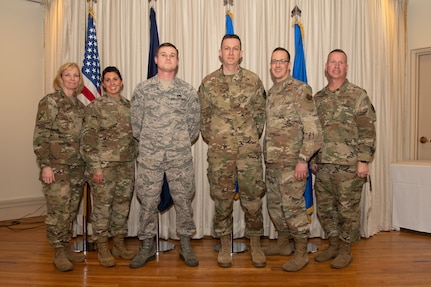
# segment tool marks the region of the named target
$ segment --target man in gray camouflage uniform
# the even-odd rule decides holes
[[[293,237],[295,244],[294,256],[282,267],[286,271],[297,271],[303,268],[309,261],[307,253],[307,242],[309,231],[305,202],[303,195],[308,175],[308,162],[314,153],[320,148],[322,140],[322,132],[315,105],[313,100],[311,87],[305,83],[292,78],[290,74],[290,54],[285,48],[275,48],[271,57],[270,72],[275,83],[268,92],[266,107],[266,126],[264,151],[266,167],[267,204],[269,213],[278,233],[277,243],[264,250],[266,255],[290,255],[291,250],[288,238]]]
[[[245,234],[250,237],[252,262],[255,267],[264,267],[266,263],[266,258],[260,247],[260,237],[263,233],[262,198],[265,192],[263,177],[262,152],[259,139],[263,131],[265,119],[265,92],[262,82],[256,74],[240,66],[242,51],[240,38],[236,35],[225,35],[222,40],[219,55],[222,62],[221,68],[206,76],[203,80],[198,91],[201,103],[202,125],[201,132],[204,140],[208,145],[208,177],[210,185],[210,194],[215,203],[214,231],[216,235],[220,236],[221,244],[218,257],[218,266],[223,267],[230,267],[232,262],[231,253],[231,235],[233,227],[232,213],[236,182],[238,183],[241,205],[245,213]]]
[[[131,260],[136,253],[126,249],[124,238],[128,233],[127,222],[134,185],[135,167],[135,161],[137,153],[137,143],[133,136],[130,115],[130,101],[121,95],[123,84],[120,72],[116,67],[106,67],[102,73],[102,85],[104,92],[102,96],[95,99],[86,109],[85,117],[81,133],[81,153],[87,164],[86,176],[90,185],[93,200],[92,219],[93,237],[98,247],[98,259],[101,265],[107,267],[113,267],[116,263],[112,255]],[[109,237],[113,237],[113,245],[112,254],[109,250],[108,241]]]
[[[348,69],[347,56],[344,51],[337,49],[329,53],[325,67],[328,80],[328,85],[317,93],[314,97],[318,114],[323,130],[323,144],[312,167],[313,171],[316,172],[315,187],[317,214],[324,231],[329,238],[329,247],[314,257],[315,261],[324,262],[332,259],[331,268],[345,268],[352,262],[352,256],[350,247],[352,242],[356,241],[355,235],[359,234],[360,204],[362,188],[369,173],[368,163],[372,160],[375,151],[376,133],[375,126],[376,116],[374,108],[365,90],[349,82],[346,77]]]
[[[53,85],[55,92],[47,95],[39,101],[33,140],[33,148],[37,158],[37,162],[41,170],[40,177],[44,194],[47,204],[47,215],[45,220],[47,231],[47,236],[51,247],[55,248],[54,265],[60,271],[68,271],[73,270],[73,263],[83,262],[86,255],[72,252],[69,245],[72,235],[72,226],[78,212],[83,190],[85,164],[79,152],[79,138],[85,107],[76,97],[83,90],[83,78],[77,63],[65,63],[59,69]]]
[[[191,85],[176,77],[176,73],[179,61],[177,48],[172,43],[164,43],[157,48],[155,59],[158,69],[157,75],[137,85],[132,98],[131,107],[132,126],[134,137],[139,140],[139,149],[136,191],[141,204],[141,217],[138,237],[143,243],[140,251],[130,263],[130,268],[137,268],[143,266],[146,262],[155,258],[156,251],[153,237],[157,234],[158,220],[158,208],[164,173],[167,178],[176,213],[177,225],[177,232],[180,237],[180,258],[189,266],[196,266],[200,263],[194,254],[190,245],[190,239],[196,229],[193,219],[193,211],[191,205],[195,192],[194,172],[191,149],[191,145],[198,138],[200,127],[200,108],[198,96],[195,89]]]

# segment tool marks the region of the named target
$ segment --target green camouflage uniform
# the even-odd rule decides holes
[[[194,168],[192,159],[191,146],[199,135],[200,123],[200,108],[199,101],[196,91],[191,85],[180,79],[175,77],[166,91],[157,75],[137,85],[131,101],[131,112],[133,135],[139,142],[138,169],[136,183],[136,191],[141,204],[141,213],[140,228],[138,234],[140,240],[151,238],[157,234],[158,218],[158,207],[162,187],[164,172],[166,174],[176,213],[177,224],[176,228],[179,235],[191,236],[196,229],[193,219],[193,211],[191,205],[195,192]]]
[[[267,203],[269,214],[278,232],[288,234],[294,237],[308,237],[308,222],[303,194],[305,190],[306,180],[299,181],[294,177],[296,165],[300,157],[309,160],[316,151],[320,148],[322,140],[322,131],[313,99],[311,86],[290,77],[276,84],[268,91],[266,106],[266,123],[264,151],[266,166]]]
[[[231,234],[233,225],[232,216],[236,180],[241,196],[241,204],[245,214],[245,233],[251,236],[258,236],[263,235],[262,203],[261,199],[265,192],[263,180],[262,152],[259,139],[263,131],[265,119],[265,91],[262,83],[258,76],[250,71],[241,67],[235,75],[223,75],[222,67],[204,78],[198,92],[201,103],[201,117],[202,121],[201,130],[204,141],[208,143],[208,177],[210,185],[210,193],[215,202],[214,230],[216,235],[221,236]]]
[[[137,153],[136,141],[133,137],[130,116],[130,101],[124,97],[114,98],[107,94],[97,98],[87,106],[81,136],[81,152],[84,159],[87,164],[86,177],[91,187],[93,202],[93,209],[91,214],[94,240],[121,234],[127,235],[127,221],[134,184],[136,151]],[[99,171],[103,172],[103,182],[99,184],[94,182],[93,175]]]
[[[327,86],[314,96],[318,114],[323,130],[323,142],[322,147],[317,156],[316,161],[318,168],[315,181],[315,189],[317,204],[317,214],[321,224],[328,237],[338,237],[347,242],[354,242],[360,239],[360,203],[362,188],[366,178],[361,178],[356,175],[357,161],[371,161],[375,151],[376,132],[375,127],[376,116],[374,108],[365,90],[351,83],[346,79],[340,88],[331,92]]]
[[[71,98],[67,97],[61,90],[46,96],[39,102],[33,140],[33,146],[37,161],[41,169],[40,179],[42,183],[43,192],[47,202],[47,216],[45,221],[47,228],[47,234],[51,247],[58,248],[66,246],[71,238],[71,230],[73,222],[76,218],[78,212],[83,190],[85,164],[79,152],[79,136],[83,119],[85,106],[74,96]],[[45,184],[42,179],[42,168],[47,166],[51,167],[54,173],[55,178],[55,182],[51,184]]]

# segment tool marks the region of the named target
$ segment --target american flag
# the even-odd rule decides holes
[[[82,92],[78,97],[86,106],[91,102],[97,97],[101,95],[101,91],[100,84],[101,80],[100,67],[100,63],[98,50],[98,46],[96,34],[96,28],[94,22],[94,15],[92,9],[89,9],[86,40],[82,71],[84,78],[84,88]]]

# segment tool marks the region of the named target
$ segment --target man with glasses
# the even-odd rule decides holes
[[[264,150],[266,169],[267,202],[269,215],[276,228],[278,235],[277,243],[269,246],[264,251],[266,255],[280,255],[289,256],[292,252],[288,238],[293,238],[295,245],[295,251],[293,257],[283,265],[283,270],[291,272],[300,270],[308,263],[307,246],[309,231],[305,202],[303,195],[308,175],[308,160],[320,149],[322,138],[322,132],[312,95],[312,88],[305,83],[293,78],[290,73],[290,54],[286,49],[279,47],[272,52],[270,70],[274,84],[268,92],[266,107],[266,126]]]

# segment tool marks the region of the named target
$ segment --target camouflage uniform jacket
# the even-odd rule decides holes
[[[92,174],[102,170],[102,162],[128,162],[133,161],[136,157],[136,141],[133,137],[130,116],[130,104],[129,100],[121,96],[119,99],[106,95],[97,98],[91,103],[86,108],[84,121],[81,133],[81,153],[87,165],[88,170]]]
[[[238,147],[246,145],[248,153],[261,153],[261,149],[258,141],[263,132],[265,120],[265,101],[266,95],[263,84],[256,74],[246,69],[240,67],[239,71],[235,74],[225,76],[221,68],[206,76],[203,80],[198,91],[201,103],[201,121],[202,119],[201,132],[204,140],[208,145],[208,157],[218,157],[220,149],[235,156],[238,152]]]
[[[85,164],[79,152],[79,137],[84,115],[85,105],[75,98],[75,102],[61,91],[57,91],[44,97],[39,101],[33,140],[33,146],[40,168],[54,164],[60,164],[77,166]]]
[[[367,161],[371,161],[375,151],[376,133],[375,126],[376,116],[374,108],[365,90],[351,83],[346,79],[339,89],[335,91],[329,90],[328,86],[319,91],[314,97],[318,114],[323,130],[323,144],[316,160],[317,163],[328,163],[344,165],[356,165],[358,160]]]
[[[159,162],[191,159],[191,144],[196,140],[199,135],[200,123],[200,108],[198,96],[195,89],[189,84],[181,79],[175,77],[170,84],[168,90],[164,90],[158,76],[157,75],[147,80],[139,83],[135,89],[131,102],[131,115],[133,135],[139,142],[139,158],[150,158],[154,161]]]
[[[268,92],[266,108],[266,123],[264,153],[266,163],[281,163],[285,165],[296,165],[298,158],[303,158],[308,161],[314,153],[318,151],[322,142],[322,131],[315,105],[313,100],[311,87],[305,83],[297,80],[290,76],[285,80],[275,84]]]

